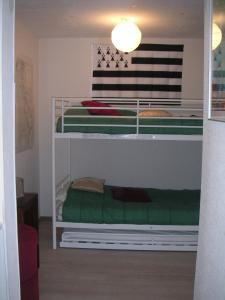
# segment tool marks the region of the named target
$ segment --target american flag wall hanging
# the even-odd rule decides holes
[[[183,52],[184,46],[176,44],[140,44],[137,49],[129,53],[120,52],[111,45],[93,44],[93,67],[92,90],[92,97],[102,97],[106,98],[110,97],[121,98],[149,98],[180,99],[182,90],[182,78]]]

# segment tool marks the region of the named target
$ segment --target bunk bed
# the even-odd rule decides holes
[[[148,189],[144,191],[154,199],[151,203],[122,203],[112,198],[112,187],[106,185],[104,195],[100,194],[71,190],[72,181],[70,167],[70,139],[122,139],[145,140],[167,140],[202,141],[202,100],[158,99],[88,99],[64,98],[60,97],[52,99],[52,125],[53,211],[53,248],[56,249],[57,245],[56,230],[61,227],[62,231],[60,246],[64,247],[81,248],[110,249],[191,251],[196,250],[198,234],[198,223],[200,191],[196,190],[168,190]],[[65,139],[68,143],[68,173],[56,184],[55,167],[55,139]],[[125,219],[117,216],[129,216]]]

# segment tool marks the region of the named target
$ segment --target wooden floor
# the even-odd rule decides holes
[[[196,254],[188,252],[184,253],[178,252],[157,252],[149,251],[145,252],[137,251],[87,250],[71,249],[62,249],[52,250],[51,245],[51,223],[47,220],[40,221],[40,267],[39,271],[40,289],[40,300],[129,300],[192,300],[193,296],[193,284]]]

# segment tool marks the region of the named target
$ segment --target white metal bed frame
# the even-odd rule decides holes
[[[140,119],[148,119],[148,117],[139,117],[139,112],[146,110],[165,110],[173,113],[173,116],[168,118],[171,119],[186,119],[195,120],[193,119],[201,120],[203,109],[202,99],[198,99],[192,100],[188,99],[184,100],[174,99],[116,99],[95,98],[91,100],[99,101],[110,104],[114,109],[126,110],[130,109],[136,112],[136,116],[104,116],[88,115],[88,119],[99,118],[136,119],[136,125],[96,124],[77,124],[73,123],[65,125],[64,120],[71,117],[82,118],[83,116],[76,115],[76,116],[65,114],[66,110],[74,108],[82,110],[93,109],[93,107],[84,107],[80,105],[80,102],[91,98],[79,98],[59,97],[55,97],[52,99],[53,125],[53,134],[55,138],[100,139],[130,139],[149,140],[153,139],[160,140],[178,140],[193,141],[202,140],[202,135],[198,135],[194,134],[190,135],[178,134],[139,134],[140,127],[143,128],[160,128],[158,127],[167,128],[181,128],[181,126],[175,125],[140,125]],[[84,127],[88,126],[97,127],[131,127],[135,128],[136,134],[100,134],[72,132],[64,132],[64,126],[80,126]],[[55,132],[56,121],[60,116],[62,123],[61,132]],[[112,107],[97,107],[98,110],[110,110]],[[202,128],[202,126],[182,126],[182,128]],[[151,119],[168,119],[167,117],[151,117]],[[199,115],[190,117],[190,115],[198,114]]]
[[[65,111],[70,108],[77,107],[78,99],[74,98],[53,98],[52,105],[52,172],[53,212],[53,248],[57,249],[57,228],[65,229],[62,235],[61,247],[76,248],[105,249],[147,250],[174,251],[195,251],[197,248],[198,230],[198,226],[192,225],[188,226],[182,225],[147,225],[125,224],[101,224],[81,223],[65,222],[57,220],[56,209],[56,198],[57,194],[66,188],[71,181],[70,173],[70,139],[120,139],[157,140],[202,141],[202,135],[178,135],[160,134],[156,135],[152,134],[139,134],[139,124],[138,111],[146,109],[162,109],[177,112],[181,111],[187,113],[202,113],[200,100],[196,100],[194,108],[189,106],[190,100],[182,100],[182,105],[175,106],[181,100],[158,99],[140,100],[126,99],[128,100],[114,99],[99,99],[102,101],[111,103],[115,108],[124,109],[131,109],[137,112],[136,123],[136,134],[124,135],[93,134],[79,133],[64,133],[64,118],[66,118]],[[56,184],[55,179],[55,139],[68,139],[68,175]],[[62,117],[62,132],[56,132],[56,122],[58,117]],[[113,104],[124,101],[128,102],[128,107]],[[129,105],[135,103],[135,107]],[[198,120],[202,117],[194,117]],[[186,114],[182,117],[187,119]],[[167,106],[172,103],[172,107]],[[73,124],[75,126],[81,124]]]

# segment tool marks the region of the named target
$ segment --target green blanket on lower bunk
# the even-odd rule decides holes
[[[64,132],[95,133],[110,134],[136,134],[136,127],[130,127],[132,126],[136,126],[136,118],[128,119],[129,118],[102,117],[94,116],[91,117],[86,109],[71,109],[66,112],[63,122],[64,122],[63,128]],[[168,119],[153,118],[149,118],[145,119],[139,118],[139,134],[170,134],[193,135],[202,135],[202,119],[188,119],[182,118],[178,119],[166,118]],[[131,116],[135,117],[136,113],[130,110],[118,110],[122,116],[126,117]],[[56,132],[62,132],[62,120],[61,116],[58,120],[56,127]],[[92,126],[91,124],[105,125],[106,124],[110,126]],[[148,126],[153,125],[156,127],[141,127],[144,126]],[[90,124],[90,126],[84,126],[84,124]],[[119,125],[114,127],[110,125]],[[166,127],[159,127],[161,126],[168,126]],[[73,124],[79,124],[74,126]],[[179,126],[177,127],[171,127],[173,126]],[[201,126],[196,128],[195,126]]]
[[[66,200],[63,207],[63,222],[70,222],[93,223],[103,224],[101,223],[114,224],[147,224],[170,225],[198,225],[199,220],[200,190],[171,190],[149,189],[145,189],[150,196],[152,201],[148,203],[143,203],[123,202],[113,199],[112,194],[112,190],[110,186],[105,186],[104,194],[83,191],[70,188],[68,191]]]

